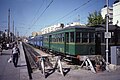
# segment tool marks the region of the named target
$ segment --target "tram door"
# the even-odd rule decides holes
[[[100,55],[101,53],[101,34],[100,33],[96,33],[95,37],[96,39],[95,40],[96,46],[95,44],[96,47],[95,48],[96,54]]]
[[[65,53],[69,53],[69,32],[66,32],[65,35]]]

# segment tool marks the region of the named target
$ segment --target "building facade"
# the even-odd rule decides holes
[[[34,37],[39,34],[36,32],[32,32],[32,36]]]
[[[113,22],[113,8],[111,7],[108,8],[109,18],[109,23],[112,24]],[[103,18],[104,20],[107,13],[107,7],[105,7],[101,9],[101,14]]]
[[[108,9],[109,17],[109,25],[111,22],[111,24],[120,26],[120,0],[116,0],[113,5],[113,7],[109,7]],[[107,15],[107,7],[105,7],[101,9],[101,14],[103,18],[104,20],[105,18],[106,13]]]
[[[50,32],[58,30],[63,28],[64,26],[64,24],[58,23],[60,24],[50,26],[45,28],[41,29],[41,33],[43,34],[50,33]]]
[[[71,23],[66,25],[65,27],[74,26],[81,25],[80,22],[73,22]]]
[[[113,4],[113,25],[116,25],[120,26],[120,1],[119,1]]]

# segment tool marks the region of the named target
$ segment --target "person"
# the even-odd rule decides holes
[[[0,56],[2,53],[2,44],[0,44]]]
[[[2,49],[6,49],[6,44],[7,43],[3,42],[2,47]]]
[[[20,53],[19,49],[17,44],[14,44],[14,46],[12,50],[13,56],[13,62],[15,67],[17,67],[18,60]]]
[[[9,47],[9,43],[6,44],[6,48],[8,51]]]

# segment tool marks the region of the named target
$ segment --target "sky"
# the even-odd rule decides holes
[[[40,31],[41,29],[46,27],[52,25],[59,23],[63,23],[65,24],[73,22],[78,21],[79,18],[80,20],[79,22],[82,24],[86,24],[87,22],[87,18],[89,14],[89,13],[93,13],[95,11],[100,11],[102,7],[103,8],[106,3],[105,0],[0,0],[0,30],[4,31],[8,26],[8,9],[10,9],[10,31],[12,32],[13,20],[16,32],[19,32],[19,35],[22,36],[31,36],[33,31]],[[109,7],[110,5],[111,7],[115,0],[109,0]]]

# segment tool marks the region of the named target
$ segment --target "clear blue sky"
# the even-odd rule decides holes
[[[78,17],[79,14],[80,16],[80,22],[83,24],[87,23],[87,18],[88,14],[94,12],[95,10],[98,11],[105,5],[105,1],[107,0],[93,0],[88,3],[85,5],[74,11],[73,12],[62,19],[61,20],[57,20],[59,19],[67,14],[76,8],[82,5],[89,0],[53,0],[53,1],[49,7],[46,9],[46,7],[47,7],[52,0],[0,0],[0,29],[3,30],[7,29],[8,25],[8,10],[10,7],[11,13],[11,22],[10,24],[12,28],[12,23],[14,19],[15,26],[20,35],[22,36],[26,34],[27,36],[32,34],[31,33],[31,32],[36,31],[40,31],[40,29],[45,27],[49,25],[52,25],[58,23],[62,23],[66,24],[75,21],[77,21]],[[111,7],[115,0],[109,0],[109,4]],[[45,9],[47,10],[43,13],[43,12]],[[27,35],[26,33],[27,31]]]

